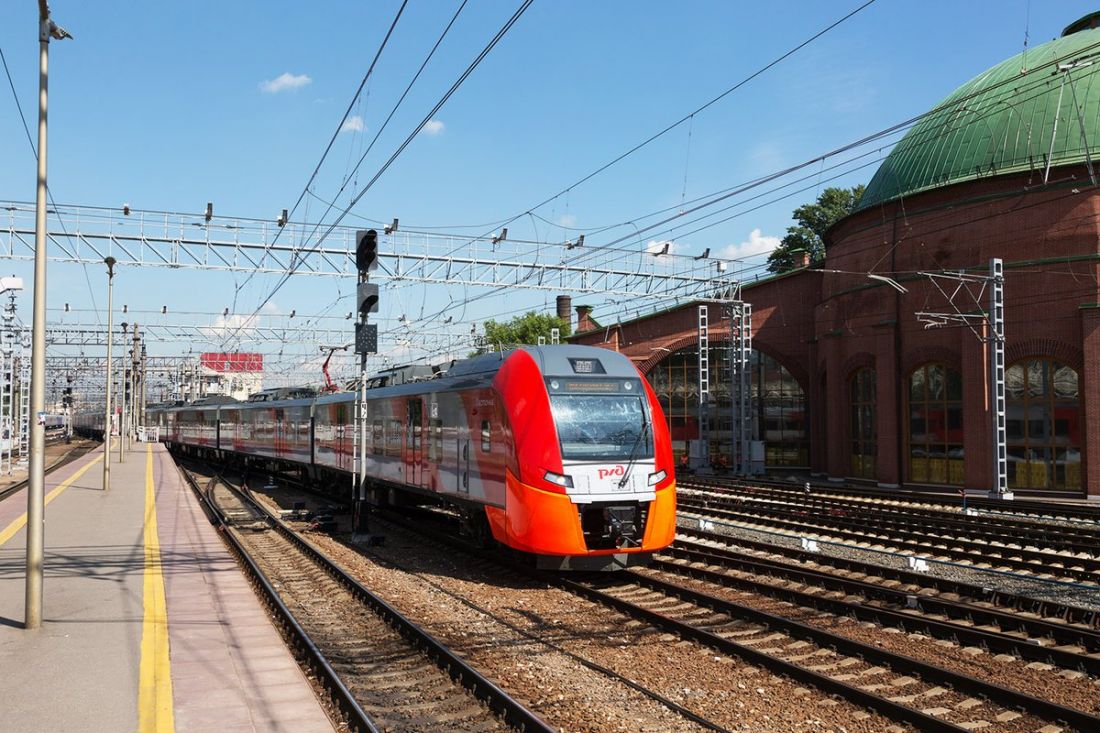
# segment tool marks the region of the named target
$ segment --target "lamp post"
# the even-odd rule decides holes
[[[113,329],[113,307],[112,303],[113,291],[113,268],[116,262],[115,258],[108,256],[104,261],[108,269],[107,330],[106,374],[105,389],[106,399],[104,431],[103,491],[109,490],[110,484],[110,455],[112,408],[112,351]]]
[[[119,424],[118,459],[121,464],[124,460],[125,435],[126,431],[126,390],[125,386],[127,369],[123,360],[122,372],[119,381],[119,399],[121,408],[119,414]],[[128,328],[128,324],[122,321],[121,325],[124,344]]]
[[[46,272],[47,256],[46,245],[48,48],[51,37],[59,40],[71,36],[51,21],[46,0],[39,0],[40,79],[38,133],[35,246],[31,371],[29,464],[28,469],[26,574],[25,599],[25,629],[38,629],[42,622],[45,484],[44,463],[45,433],[38,416],[45,412],[45,372]]]

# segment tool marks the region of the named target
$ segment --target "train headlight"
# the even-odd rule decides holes
[[[558,474],[547,470],[543,478],[549,482],[560,486],[564,488],[573,488],[573,481],[570,476]]]
[[[655,486],[666,478],[667,474],[665,470],[661,470],[655,473],[649,474],[648,481],[648,486]]]
[[[624,389],[627,391],[631,391],[633,388],[633,384],[630,382],[625,382],[624,385]]]

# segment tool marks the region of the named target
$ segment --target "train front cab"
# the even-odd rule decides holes
[[[486,508],[494,536],[512,547],[535,554],[539,567],[548,569],[609,570],[647,562],[652,553],[670,544],[675,534],[675,486],[670,439],[660,406],[645,380],[623,356],[605,350],[577,347],[566,350],[520,350],[507,360],[494,382],[507,406],[516,463],[507,467],[505,509]]]

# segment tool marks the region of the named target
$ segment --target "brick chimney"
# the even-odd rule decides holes
[[[599,328],[599,324],[591,317],[592,306],[584,305],[579,305],[575,307],[577,315],[576,333],[581,333]]]
[[[556,299],[556,317],[572,327],[572,304],[571,297],[567,295],[559,295]]]

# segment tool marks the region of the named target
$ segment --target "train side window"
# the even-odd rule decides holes
[[[383,425],[381,419],[374,419],[372,426],[372,454],[382,454],[384,441],[383,432]]]
[[[490,422],[484,419],[481,423],[481,450],[484,452],[489,452],[491,448],[491,437]]]
[[[413,400],[409,400],[407,404],[407,420],[406,447],[417,453],[421,450],[422,424],[423,417],[422,412],[422,404],[419,398]]]
[[[443,457],[442,440],[442,421],[437,419],[429,420],[429,439],[428,444],[429,460],[441,462]]]
[[[395,419],[389,419],[387,427],[387,449],[386,451],[387,455],[397,456],[401,456],[402,432],[402,421]]]

